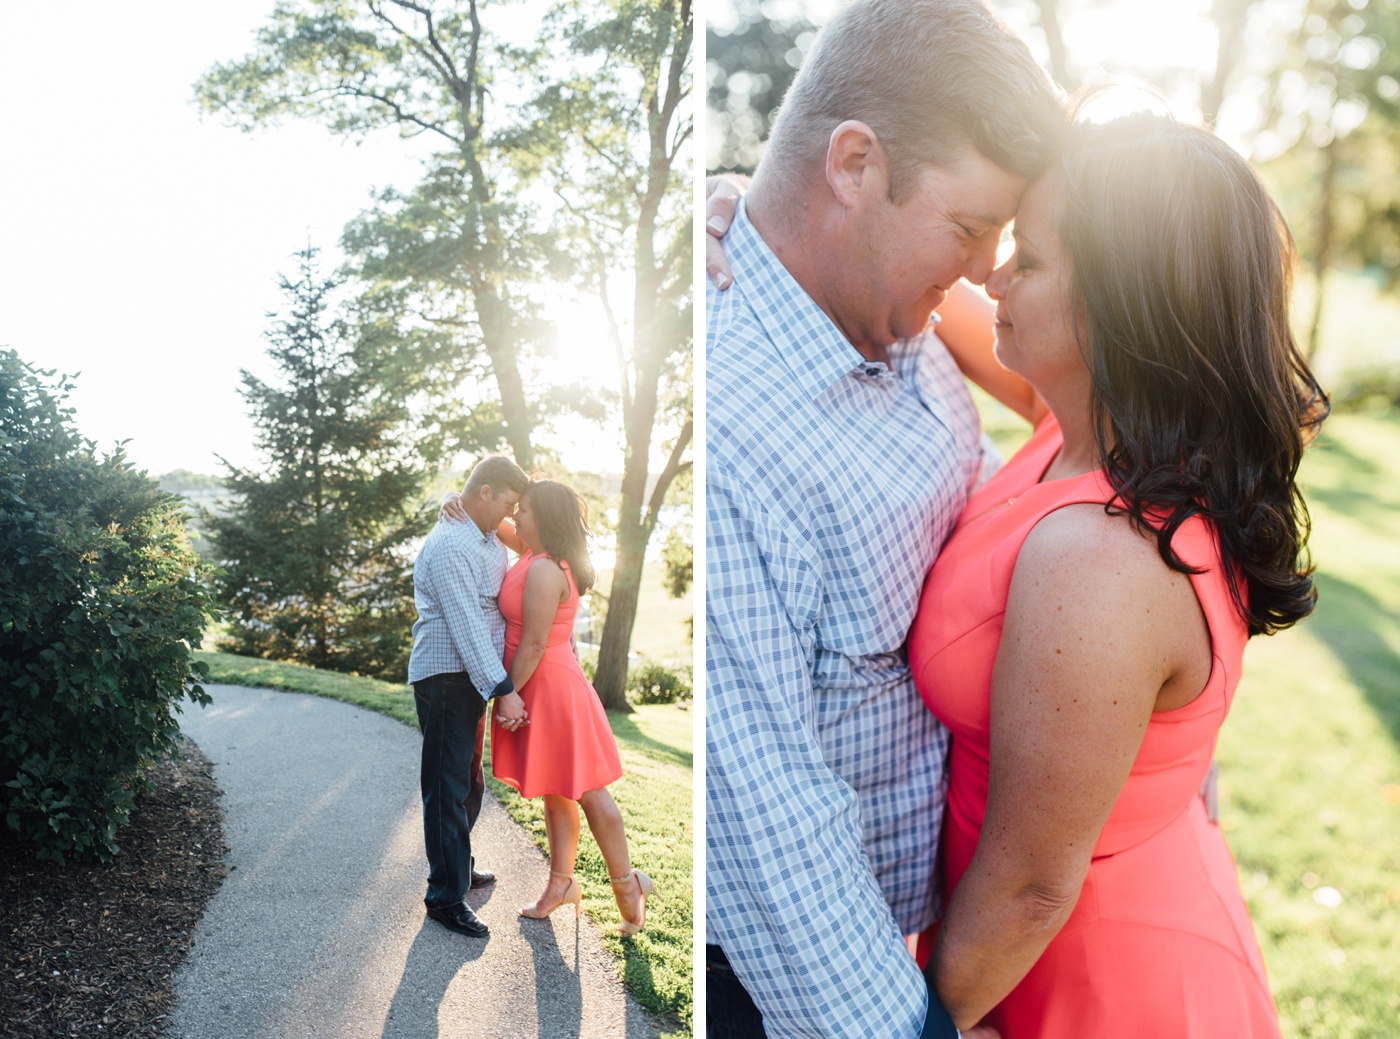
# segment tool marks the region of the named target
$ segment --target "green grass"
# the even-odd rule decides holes
[[[1315,614],[1293,629],[1249,642],[1239,693],[1220,737],[1221,822],[1231,845],[1279,1010],[1283,1034],[1290,1039],[1380,1039],[1400,1035],[1400,763],[1400,412],[1334,414],[1305,460],[1301,478],[1313,521],[1312,549],[1320,598]],[[1025,438],[1026,425],[992,406],[984,411],[993,440],[1008,454]]]
[[[1310,452],[1302,476],[1315,527],[1310,546],[1318,568],[1319,605],[1314,615],[1295,629],[1250,643],[1237,702],[1221,737],[1222,825],[1229,835],[1287,1037],[1357,1039],[1400,1035],[1400,760],[1400,414],[1336,414]],[[1325,888],[1336,889],[1342,901],[1332,909],[1317,894]]]
[[[649,901],[646,931],[626,941],[614,935],[620,921],[602,858],[592,839],[581,840],[577,868],[588,911],[603,933],[605,942],[618,959],[622,977],[638,1003],[662,1016],[665,1035],[675,1037],[693,1034],[693,806],[692,712],[685,706],[638,706],[631,715],[609,714],[624,768],[624,776],[611,789],[626,821],[631,860],[653,878],[666,901]],[[195,656],[209,665],[212,682],[297,691],[329,697],[380,712],[416,728],[416,714],[409,686],[318,670],[308,667],[201,650]],[[547,851],[541,800],[524,800],[512,789],[489,778],[490,788],[509,814]]]
[[[684,623],[693,615],[693,596],[689,593],[681,599],[671,598],[663,586],[664,565],[656,563],[645,563],[640,587],[637,614],[630,650],[652,661],[683,666],[689,671],[693,658],[693,648]],[[612,570],[604,570],[599,575],[599,587],[606,593],[612,579]]]

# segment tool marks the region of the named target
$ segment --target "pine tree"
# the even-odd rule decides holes
[[[411,646],[412,605],[411,546],[432,522],[417,506],[428,474],[415,452],[411,416],[405,403],[389,392],[377,357],[332,310],[339,279],[318,277],[314,247],[299,252],[297,280],[281,279],[289,310],[268,331],[269,355],[281,378],[276,386],[243,371],[241,394],[250,406],[263,463],[261,470],[239,468],[223,460],[232,501],[223,515],[205,515],[207,528],[223,570],[218,589],[231,621],[220,649],[401,681]]]

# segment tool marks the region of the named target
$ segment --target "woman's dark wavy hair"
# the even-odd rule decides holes
[[[596,582],[596,573],[589,556],[587,542],[592,533],[588,525],[587,504],[569,485],[549,479],[534,479],[524,492],[533,512],[533,517],[546,553],[556,561],[567,562],[579,594],[584,595]]]
[[[1060,234],[1072,263],[1077,337],[1091,373],[1095,440],[1116,497],[1110,506],[1123,509],[1141,530],[1156,529],[1157,550],[1168,566],[1181,573],[1193,572],[1171,549],[1172,534],[1189,518],[1200,514],[1213,525],[1229,589],[1252,635],[1279,631],[1310,613],[1317,599],[1306,544],[1311,522],[1295,479],[1304,448],[1329,410],[1329,401],[1310,371],[1289,329],[1289,291],[1297,252],[1280,211],[1247,161],[1211,133],[1161,116],[1141,115],[1070,128],[1057,170],[1063,186]]]

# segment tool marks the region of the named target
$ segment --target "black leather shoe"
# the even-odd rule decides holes
[[[452,931],[473,937],[486,937],[490,934],[488,928],[464,902],[445,907],[428,907],[426,911],[428,917],[438,922]]]
[[[496,880],[496,876],[493,872],[486,870],[478,870],[473,867],[470,876],[470,882],[472,889],[494,883]]]

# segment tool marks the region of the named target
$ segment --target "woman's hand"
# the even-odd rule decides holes
[[[724,253],[721,240],[728,230],[735,214],[738,200],[747,188],[748,178],[735,174],[709,176],[706,180],[706,229],[709,236],[706,240],[706,270],[717,289],[724,291],[733,281],[732,272]]]
[[[460,494],[453,492],[448,492],[442,499],[438,516],[440,521],[464,523],[468,521],[468,516],[462,504]]]
[[[496,699],[495,720],[501,727],[513,732],[529,723],[523,700],[518,692],[512,692]]]

